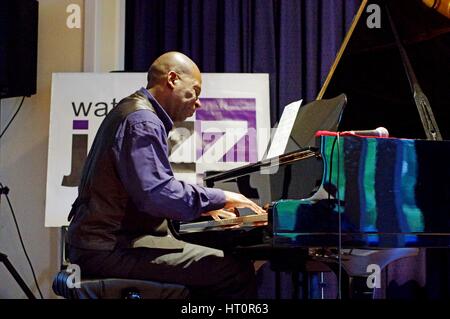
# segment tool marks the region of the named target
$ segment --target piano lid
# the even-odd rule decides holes
[[[424,5],[421,0],[364,0],[359,9],[317,99],[330,98],[342,93],[347,95],[348,103],[338,130],[372,129],[381,126],[387,127],[393,137],[425,138],[425,134],[401,58],[385,9],[385,5],[389,6],[390,13],[409,57],[419,83],[428,98],[443,138],[450,139],[450,81],[450,20],[432,9]],[[367,7],[371,4],[379,4],[381,11],[381,29],[367,27],[367,21],[372,11],[367,12]]]

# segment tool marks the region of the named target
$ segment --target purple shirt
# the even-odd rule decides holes
[[[146,89],[141,88],[141,92],[145,94],[155,109],[156,113],[146,110],[139,110],[128,115],[118,128],[113,148],[119,177],[138,210],[157,217],[163,217],[176,220],[187,221],[197,218],[202,212],[223,208],[225,204],[225,195],[222,190],[203,187],[186,183],[175,179],[169,161],[167,140],[168,132],[173,128],[173,122],[162,107]]]

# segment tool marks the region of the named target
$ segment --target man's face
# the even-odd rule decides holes
[[[172,115],[172,120],[178,122],[183,121],[187,118],[192,116],[197,108],[201,106],[199,99],[199,97],[201,90],[201,77],[200,72],[192,72],[192,74],[177,74],[178,78],[174,85],[173,94],[173,103],[174,105]]]

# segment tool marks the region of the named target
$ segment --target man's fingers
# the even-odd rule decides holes
[[[265,214],[265,211],[259,206],[258,205],[251,201],[250,201],[245,205],[254,212],[259,215],[264,214]]]
[[[235,213],[224,210],[219,210],[218,213],[219,216],[223,218],[235,218],[236,216],[236,214]]]
[[[250,200],[248,200],[248,204],[249,204],[248,208],[249,208],[255,212],[255,213],[260,215],[265,213],[265,211],[258,205],[252,201]]]
[[[267,213],[266,212],[266,211],[258,205],[243,195],[241,194],[232,192],[224,191],[226,198],[226,200],[225,209],[240,208],[247,208],[251,209],[254,213],[259,215]]]
[[[215,221],[219,221],[221,219],[218,215],[214,214],[210,214],[210,215]]]
[[[264,210],[258,205],[252,202],[252,206],[254,211],[255,211],[256,214],[264,214]]]
[[[206,214],[210,216],[215,220],[218,221],[222,219],[224,219],[235,218],[236,216],[237,215],[232,212],[230,212],[222,209],[220,210],[216,210],[207,212]]]
[[[252,209],[255,213],[260,215],[265,214],[265,211],[259,206],[255,204],[255,205]]]

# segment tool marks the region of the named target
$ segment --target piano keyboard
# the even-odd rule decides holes
[[[215,220],[198,222],[182,224],[181,223],[179,232],[182,233],[196,232],[201,231],[212,230],[215,228],[220,228],[236,226],[260,226],[267,225],[268,215],[264,214],[265,215],[250,215],[227,219],[223,219],[218,221]]]

